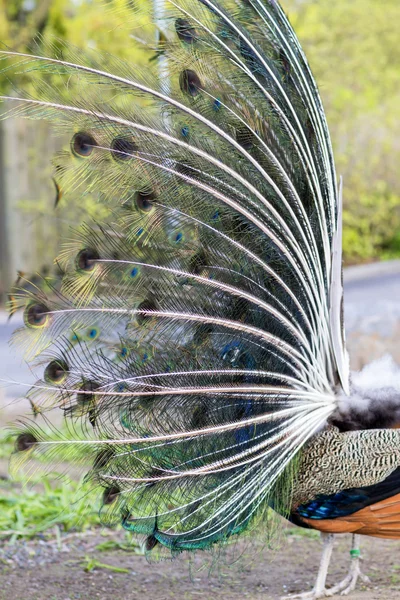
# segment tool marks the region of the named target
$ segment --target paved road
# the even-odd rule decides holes
[[[345,272],[345,312],[346,328],[349,333],[353,331],[360,331],[364,333],[376,333],[385,337],[390,335],[396,323],[400,321],[400,261],[390,261],[392,262],[348,268]]]
[[[18,327],[22,326],[22,319],[20,315],[15,315],[11,321],[8,321],[6,313],[2,310],[0,313],[0,380],[4,380],[15,381],[23,383],[33,383],[35,378],[21,358],[20,353],[17,349],[10,346],[9,342],[12,332]],[[15,384],[3,384],[0,382],[0,397],[13,398],[20,396],[24,394],[24,388]],[[3,387],[3,394],[1,394],[1,387]]]
[[[348,334],[355,331],[366,333],[376,333],[383,337],[391,335],[396,323],[400,323],[400,260],[387,263],[348,268],[345,273],[345,310],[346,326]],[[27,367],[20,359],[17,352],[8,346],[8,341],[13,330],[23,324],[20,316],[15,315],[9,323],[4,312],[0,312],[0,379],[14,380],[25,383],[31,383],[36,379]],[[2,392],[6,399],[23,395],[23,388],[15,384],[8,384]]]

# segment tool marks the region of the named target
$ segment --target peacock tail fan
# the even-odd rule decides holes
[[[273,507],[282,514],[288,513],[296,455],[335,410],[335,389],[348,390],[348,371],[341,311],[341,209],[328,130],[317,89],[298,41],[276,0],[166,0],[153,28],[152,2],[145,1],[138,12],[145,32],[137,40],[133,34],[128,43],[144,45],[149,58],[145,68],[93,52],[84,53],[59,45],[35,56],[2,51],[7,71],[26,69],[39,75],[35,94],[15,99],[13,114],[53,120],[62,135],[68,134],[71,146],[56,156],[57,180],[66,203],[69,194],[92,194],[107,208],[108,217],[100,222],[87,220],[66,242],[58,261],[64,273],[61,288],[31,291],[23,296],[25,327],[14,336],[28,360],[44,366],[43,378],[27,393],[39,419],[49,420],[59,410],[70,424],[69,434],[39,425],[37,420],[22,426],[13,460],[18,464],[45,453],[52,463],[70,461],[88,471],[86,477],[102,494],[101,522],[112,527],[120,522],[125,529],[145,538],[146,549],[165,548],[171,553],[208,548],[250,528]]]

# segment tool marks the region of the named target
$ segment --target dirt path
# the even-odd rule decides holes
[[[164,600],[175,598],[186,600],[276,600],[283,594],[304,591],[312,587],[320,555],[320,543],[318,539],[311,539],[297,535],[291,535],[283,543],[282,549],[273,554],[264,550],[258,545],[251,544],[244,552],[239,561],[231,566],[220,564],[217,572],[209,576],[206,570],[198,570],[200,558],[196,557],[191,576],[187,557],[170,562],[149,564],[144,557],[122,551],[100,552],[94,547],[105,539],[101,534],[92,534],[65,543],[60,550],[49,550],[48,542],[35,542],[15,547],[9,557],[3,557],[0,575],[0,600],[134,600],[139,599]],[[352,600],[400,600],[400,542],[396,542],[366,538],[363,543],[364,571],[371,578],[371,585],[363,586],[351,596]],[[337,540],[330,571],[329,584],[334,584],[344,577],[348,566],[350,536],[339,536]],[[88,564],[85,556],[103,563],[128,569],[130,573],[116,573],[102,567],[86,573],[83,567]]]

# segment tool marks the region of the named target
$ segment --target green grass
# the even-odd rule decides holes
[[[108,552],[118,550],[122,550],[125,552],[131,552],[142,555],[143,553],[143,547],[138,542],[132,533],[128,531],[124,531],[124,534],[118,539],[113,539],[107,540],[96,545],[95,550],[99,552]]]
[[[98,513],[101,502],[98,491],[93,493],[89,484],[59,475],[55,473],[44,475],[39,472],[29,478],[29,484],[24,484],[26,477],[22,474],[12,479],[7,479],[0,481],[0,540],[7,540],[14,541],[19,538],[31,538],[38,535],[58,535],[62,532],[71,531],[84,531],[93,526],[98,526],[100,522]],[[14,449],[14,435],[6,430],[0,430],[0,459],[5,460],[9,459]]]
[[[120,573],[125,573],[129,574],[131,571],[130,569],[119,567],[101,562],[94,558],[87,556],[86,555],[84,563],[84,572],[91,572],[96,569],[104,569],[109,570],[113,572]]]
[[[31,538],[40,534],[58,535],[61,531],[84,531],[93,526],[99,525],[98,511],[100,506],[98,495],[91,492],[88,486],[80,482],[56,480],[55,481],[46,476],[40,479],[40,484],[21,486],[18,482],[8,481],[0,482],[0,539],[6,539],[13,541],[19,538]]]

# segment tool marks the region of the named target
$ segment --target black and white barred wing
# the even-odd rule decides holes
[[[47,437],[38,423],[28,427],[18,440],[21,458],[40,452],[91,464],[90,479],[104,489],[102,517],[107,524],[122,521],[124,527],[147,536],[149,549],[159,542],[175,551],[207,547],[245,529],[259,509],[270,501],[277,507],[276,484],[300,448],[324,423],[335,407],[333,390],[339,383],[347,390],[346,360],[341,329],[340,245],[338,234],[337,186],[328,131],[316,86],[297,40],[282,11],[275,1],[166,0],[156,25],[163,31],[157,48],[149,48],[150,61],[144,70],[107,57],[77,55],[66,47],[58,57],[19,57],[31,69],[46,70],[65,81],[64,87],[38,86],[38,95],[21,101],[16,111],[36,117],[54,119],[59,129],[71,137],[70,149],[56,157],[58,182],[66,194],[94,194],[110,208],[108,222],[84,224],[64,249],[59,261],[65,271],[61,292],[32,294],[25,308],[25,329],[17,334],[29,358],[46,364],[43,379],[28,393],[38,418],[59,407],[78,432],[72,441],[57,432]],[[139,18],[153,22],[149,2]]]

